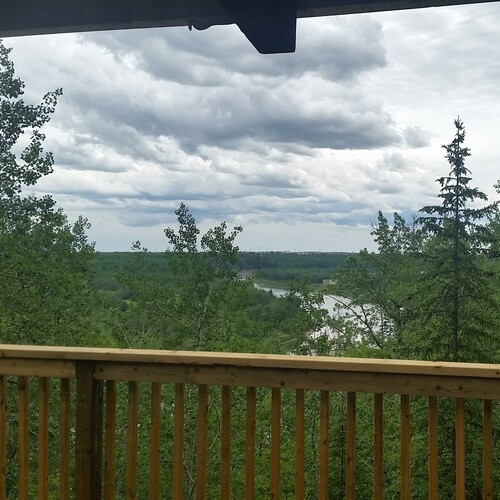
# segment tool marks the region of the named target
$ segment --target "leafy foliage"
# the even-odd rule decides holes
[[[119,345],[180,349],[188,349],[280,352],[282,343],[292,341],[307,329],[306,314],[292,297],[280,299],[254,288],[252,281],[248,279],[240,279],[235,268],[239,251],[235,241],[242,228],[236,227],[229,232],[225,221],[201,235],[195,219],[185,205],[181,204],[176,213],[179,227],[165,229],[169,247],[160,260],[151,254],[137,241],[132,248],[137,252],[135,262],[129,270],[121,273],[119,281],[129,297],[126,310],[114,310],[115,322],[113,328]]]
[[[10,51],[0,43],[0,285],[2,292],[0,299],[0,334],[3,342],[38,343],[79,343],[83,318],[88,317],[91,304],[87,275],[87,265],[93,253],[93,245],[88,243],[85,232],[89,226],[86,219],[81,218],[73,225],[69,224],[66,216],[50,195],[39,197],[24,193],[26,187],[31,187],[42,177],[51,173],[54,161],[51,153],[44,153],[42,145],[45,137],[40,128],[48,122],[62,93],[61,89],[46,94],[39,105],[26,104],[22,98],[24,84],[15,74],[13,65],[8,56]]]

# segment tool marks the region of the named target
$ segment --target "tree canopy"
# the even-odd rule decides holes
[[[57,207],[55,200],[49,195],[37,196],[30,191],[40,178],[50,174],[53,170],[54,159],[52,153],[43,151],[43,143],[45,136],[41,130],[55,110],[57,99],[63,94],[61,89],[46,93],[38,105],[26,104],[23,99],[24,84],[15,74],[13,62],[9,59],[10,51],[0,41],[0,285],[2,292],[0,299],[0,334],[3,342],[44,343],[76,343],[81,335],[81,319],[87,317],[90,305],[87,266],[93,252],[93,245],[88,242],[86,234],[89,225],[87,219],[79,218],[74,224],[70,224],[62,209]]]

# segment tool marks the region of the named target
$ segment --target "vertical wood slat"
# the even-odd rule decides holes
[[[151,384],[151,415],[150,438],[150,453],[149,476],[149,500],[160,500],[160,446],[161,440],[160,423],[161,384],[156,382]]]
[[[44,500],[48,498],[48,478],[49,474],[48,465],[48,459],[49,455],[48,448],[49,408],[48,404],[49,388],[48,379],[44,377],[38,379],[38,466],[38,500]]]
[[[254,500],[255,496],[255,450],[256,408],[256,391],[255,387],[247,387],[246,396],[246,415],[245,468],[245,500]]]
[[[206,496],[207,471],[208,425],[208,385],[199,385],[198,408],[197,446],[197,469],[196,484],[197,500],[205,500]]]
[[[70,400],[71,396],[70,389],[70,379],[61,379],[60,384],[59,429],[59,500],[69,500],[70,496],[70,437],[71,423]]]
[[[437,397],[433,396],[428,398],[428,491],[430,500],[437,500],[439,496],[438,469],[438,414]]]
[[[128,383],[128,405],[127,428],[127,456],[126,479],[126,499],[135,499],[137,494],[137,450],[138,444],[137,440],[138,418],[138,411],[139,393],[138,382],[131,382]]]
[[[101,381],[95,379],[95,363],[87,361],[78,361],[76,365],[77,392],[76,403],[76,426],[75,449],[75,500],[93,500],[101,497],[102,480],[101,476],[102,454],[102,408],[103,386]]]
[[[464,421],[464,400],[461,398],[455,398],[455,445],[456,487],[455,496],[456,500],[465,500],[465,460]]]
[[[484,400],[483,403],[483,496],[484,500],[493,498],[493,484],[492,477],[493,473],[492,469],[493,459],[493,437],[492,414],[492,400]]]
[[[328,435],[329,403],[329,391],[320,391],[320,425],[319,464],[319,500],[328,500]]]
[[[345,496],[346,500],[354,500],[355,496],[355,443],[356,421],[356,393],[348,392],[347,395],[347,412],[346,435],[346,456],[345,479]]]
[[[6,491],[6,475],[7,453],[7,420],[8,416],[7,411],[7,399],[8,395],[7,390],[7,377],[2,375],[0,378],[0,498],[7,498]]]
[[[280,449],[281,433],[281,390],[278,388],[273,388],[272,391],[271,426],[271,493],[270,497],[273,499],[280,499],[280,471],[281,453]]]
[[[116,430],[116,382],[109,379],[106,383],[106,401],[105,405],[106,409],[105,422],[105,435],[104,458],[104,496],[105,500],[115,500],[115,452]]]
[[[183,500],[183,473],[184,451],[184,395],[185,389],[183,384],[175,384],[175,399],[174,422],[173,465],[172,492],[173,500]]]
[[[230,473],[231,467],[231,386],[223,386],[222,389],[221,434],[221,473],[220,496],[221,500],[230,500],[231,496],[231,477]]]
[[[296,392],[295,415],[295,500],[304,500],[304,445],[305,441],[304,436],[305,436],[304,421],[305,412],[304,401],[304,390],[298,389]]]
[[[383,471],[383,393],[375,393],[374,396],[374,500],[383,500],[383,486],[384,482]]]
[[[18,500],[27,500],[29,497],[29,386],[29,378],[21,375],[18,379],[18,466]]]
[[[410,500],[410,399],[409,395],[401,395],[400,410],[400,460],[401,488],[401,500]]]

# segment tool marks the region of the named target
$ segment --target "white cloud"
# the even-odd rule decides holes
[[[235,27],[217,27],[198,33],[179,28],[6,39],[19,74],[26,82],[26,100],[37,102],[46,91],[62,86],[65,90],[47,132],[47,147],[55,152],[56,171],[37,186],[38,191],[50,191],[71,216],[81,213],[90,219],[98,249],[129,249],[129,243],[140,238],[150,248],[164,249],[163,227],[175,222],[173,211],[183,200],[204,226],[222,221],[246,226],[239,245],[247,249],[353,250],[370,245],[369,224],[379,210],[412,214],[438,194],[435,179],[448,169],[440,146],[453,138],[453,119],[460,114],[467,128],[467,144],[473,151],[468,163],[478,186],[493,196],[498,173],[497,132],[500,126],[500,60],[499,3],[481,5],[299,20],[297,53],[272,56],[259,55]]]

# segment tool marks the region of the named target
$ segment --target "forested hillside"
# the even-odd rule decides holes
[[[252,277],[254,282],[264,285],[272,284],[280,288],[289,289],[293,282],[305,282],[311,284],[322,284],[331,280],[338,268],[345,264],[348,258],[355,254],[340,252],[312,252],[302,253],[280,252],[251,252],[239,251],[233,267],[242,279]],[[95,283],[97,288],[102,290],[115,291],[120,290],[119,275],[127,272],[133,268],[136,257],[133,252],[106,252],[96,254],[92,262],[92,270],[95,274]],[[148,252],[144,255],[147,272],[153,276],[164,272],[169,255],[164,252]]]

